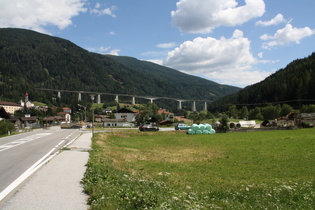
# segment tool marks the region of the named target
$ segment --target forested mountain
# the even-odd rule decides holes
[[[208,80],[202,79],[198,77],[192,76],[187,77],[187,74],[181,73],[172,69],[150,62],[145,61],[141,61],[132,57],[107,55],[107,56],[140,73],[149,77],[153,75],[155,79],[165,84],[172,84],[175,91],[179,88],[193,93],[192,98],[198,98],[209,99],[215,96],[227,95],[231,94],[235,92],[235,88],[228,88],[231,86],[219,85],[216,83]],[[185,98],[186,92],[187,91],[183,91],[181,97]],[[199,91],[204,88],[206,90],[212,90],[209,92]],[[206,93],[208,95],[203,95]]]
[[[226,107],[230,104],[235,104],[252,106],[269,103],[273,104],[286,103],[296,107],[305,104],[315,103],[315,53],[312,53],[311,55],[305,58],[296,60],[287,65],[284,69],[279,70],[262,81],[256,84],[249,86],[234,94],[219,99],[212,105],[212,109],[216,109],[216,107]]]
[[[205,79],[185,74],[173,69],[168,68],[155,64],[128,57],[119,57],[107,56],[89,52],[77,46],[70,41],[24,29],[0,29],[0,100],[12,101],[16,102],[21,98],[25,92],[29,93],[30,99],[50,104],[55,102],[51,98],[56,97],[56,93],[42,92],[35,88],[42,88],[66,90],[83,91],[158,96],[188,99],[196,99],[213,100],[240,90],[240,88],[225,85],[221,85]],[[75,98],[69,95],[61,98],[65,104],[69,104]]]

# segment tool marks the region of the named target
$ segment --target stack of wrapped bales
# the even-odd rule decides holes
[[[196,125],[198,124],[193,124],[191,128],[189,129],[187,133],[190,134],[215,134],[215,131],[210,124],[202,124]]]

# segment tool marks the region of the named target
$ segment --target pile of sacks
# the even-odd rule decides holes
[[[198,124],[193,124],[191,128],[189,129],[187,133],[190,134],[215,134],[215,131],[210,124],[202,124],[196,125]]]

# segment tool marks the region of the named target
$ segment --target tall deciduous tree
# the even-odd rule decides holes
[[[293,111],[293,110],[292,106],[291,106],[287,104],[283,104],[281,108],[281,111],[279,115],[281,116],[285,116],[289,114],[289,113]]]
[[[227,115],[225,114],[224,113],[219,121],[220,123],[219,130],[223,130],[225,131],[229,129],[228,122],[229,119]]]
[[[243,106],[240,111],[240,115],[239,113],[241,119],[248,119],[249,115],[248,108],[245,106]]]
[[[136,120],[137,124],[144,124],[150,122],[151,119],[154,118],[156,119],[158,111],[158,106],[156,104],[149,102],[149,103],[145,105],[140,109],[140,113],[136,116]]]

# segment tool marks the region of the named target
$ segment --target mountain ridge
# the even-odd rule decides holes
[[[148,95],[190,99],[196,98],[208,100],[214,100],[223,96],[239,91],[241,88],[226,85],[222,85],[202,78],[185,74],[176,70],[145,61],[141,61],[135,58],[127,57],[115,57],[108,55],[103,55],[87,51],[68,40],[43,34],[25,29],[18,29],[6,28],[0,30],[0,69],[1,83],[0,99],[3,100],[7,99],[15,101],[19,100],[25,92],[29,92],[30,96],[48,104],[55,103],[56,96],[52,93],[43,92],[36,89],[42,87],[53,89],[120,93],[142,95]],[[72,103],[70,95],[62,99],[65,104]],[[133,65],[126,63],[127,58],[134,61]],[[89,100],[86,96],[83,100]],[[137,69],[140,65],[142,69]],[[195,84],[191,83],[195,80]]]
[[[216,109],[219,107],[225,106],[228,104],[235,104],[240,106],[244,105],[253,106],[261,104],[268,104],[289,103],[294,107],[298,107],[304,104],[315,103],[315,97],[314,93],[315,89],[315,51],[312,54],[304,58],[295,60],[291,62],[284,68],[280,69],[262,81],[258,83],[248,86],[238,92],[221,98],[217,100],[212,105],[212,109]]]

